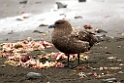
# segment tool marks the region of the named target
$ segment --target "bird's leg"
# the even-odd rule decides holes
[[[67,53],[68,58],[67,63],[68,61],[67,65],[69,68],[69,56],[70,58],[69,53]]]
[[[69,65],[70,69],[71,67],[72,69],[77,67],[78,65],[79,67],[80,61],[80,53],[78,53],[78,61],[77,65],[73,66]]]
[[[64,67],[70,67],[69,60],[69,53],[64,54],[67,56],[67,62]]]
[[[78,53],[78,66],[80,63],[80,53]]]

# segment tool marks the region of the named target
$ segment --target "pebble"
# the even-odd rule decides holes
[[[112,83],[118,80],[115,79],[117,78],[110,78],[106,79],[103,79],[104,82],[107,82]]]
[[[113,56],[111,56],[107,58],[110,60],[115,60],[117,58]]]
[[[46,26],[48,26],[48,24],[40,24],[39,27]]]
[[[86,0],[77,0],[80,2],[86,2]]]
[[[22,4],[26,4],[27,2],[27,0],[23,0],[18,3]]]
[[[73,18],[78,19],[84,18],[81,16],[76,16]]]
[[[46,36],[45,32],[43,35],[42,33],[42,36]]]
[[[67,4],[64,4],[60,2],[56,2],[56,3],[58,7],[58,9],[62,8],[66,8],[67,6]]]
[[[32,78],[36,78],[41,77],[41,74],[39,73],[33,72],[29,72],[27,75],[27,77]]]
[[[124,32],[120,35],[123,37],[124,37]]]
[[[124,64],[122,63],[120,63],[119,66],[124,66]]]
[[[122,71],[117,72],[120,74],[123,74],[124,72]]]
[[[35,30],[32,32],[37,33],[45,33],[39,30]]]
[[[118,48],[121,48],[121,46],[118,46]]]

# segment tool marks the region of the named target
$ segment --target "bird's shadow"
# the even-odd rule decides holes
[[[80,61],[80,64],[78,66],[78,61],[76,60],[72,61],[70,61],[69,64],[69,68],[73,69],[79,66],[87,66],[92,65],[97,63],[97,61],[89,61],[91,60]],[[61,62],[65,65],[66,68],[67,65],[67,60],[58,60]]]

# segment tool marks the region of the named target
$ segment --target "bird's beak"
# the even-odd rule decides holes
[[[51,25],[47,28],[54,28],[55,26],[56,25]]]

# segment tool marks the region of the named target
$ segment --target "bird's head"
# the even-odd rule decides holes
[[[70,23],[66,20],[57,20],[54,24],[49,26],[49,28],[60,29],[66,29],[64,30],[72,29],[72,27]]]

